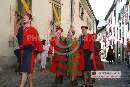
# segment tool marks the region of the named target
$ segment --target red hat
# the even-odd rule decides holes
[[[81,26],[81,29],[84,29],[82,28],[88,29],[88,27],[86,26]]]
[[[63,32],[63,29],[61,27],[57,26],[56,27],[56,33],[58,30],[62,30],[60,31]]]
[[[33,20],[33,18],[31,14],[28,13],[24,14],[28,16],[30,20]]]

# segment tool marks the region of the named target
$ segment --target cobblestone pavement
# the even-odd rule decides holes
[[[130,71],[126,68],[128,67],[125,67],[125,64],[109,64],[105,63],[104,66],[105,64],[105,70],[113,70],[113,71],[117,70],[117,71],[121,70],[122,74],[122,78],[118,79],[96,79],[96,82],[94,83],[94,87],[130,87],[130,84],[128,84],[130,80],[130,77],[127,77],[130,75]],[[0,87],[18,87],[18,75],[16,74],[12,68],[3,68],[0,72]],[[34,84],[33,82],[34,87],[53,87],[54,79],[54,78],[52,75],[50,78],[50,75],[43,75],[45,74],[38,72],[40,71],[36,71],[34,74],[34,79],[33,77],[34,81],[33,79]],[[64,83],[61,85],[58,86],[60,87],[70,87],[69,82],[67,79],[64,79]],[[26,84],[26,87],[28,87],[28,84]]]
[[[94,87],[130,87],[130,83],[129,85],[130,81],[130,70],[126,67],[125,63],[117,64],[112,64],[104,63],[105,67],[105,71],[106,70],[110,71],[108,70],[113,71],[121,71],[121,78],[117,79],[97,79],[95,84],[97,85]]]

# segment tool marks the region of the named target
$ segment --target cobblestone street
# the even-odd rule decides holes
[[[116,71],[117,69],[117,71],[121,70],[122,72],[122,78],[120,79],[96,79],[96,81],[94,85],[94,87],[130,87],[130,84],[128,84],[130,80],[130,77],[128,77],[130,74],[128,70],[127,69],[124,64],[118,64],[120,65],[114,64],[110,65],[106,63],[104,64],[105,66],[105,70],[111,70]],[[12,68],[3,68],[1,72],[0,73],[0,87],[18,87],[18,75],[16,75],[16,74]],[[34,79],[33,77],[34,85],[33,83],[34,87],[53,87],[54,77],[50,76],[52,77],[46,75],[42,75],[44,74],[39,72],[39,71],[36,71],[34,74]],[[59,86],[60,87],[69,87],[69,83],[68,79],[64,79],[64,84]],[[26,87],[28,87],[28,84],[26,84]]]
[[[110,64],[105,63],[105,68],[106,70],[117,71],[121,71],[121,75],[122,75],[120,79],[97,79],[96,82],[96,87],[130,87],[130,84],[127,83],[130,83],[130,75],[129,77],[130,73],[130,69],[129,71],[126,66],[124,65],[126,64],[120,64],[116,65],[118,64],[113,64],[111,65],[112,64],[108,65]]]

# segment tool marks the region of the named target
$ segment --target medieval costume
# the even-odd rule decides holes
[[[94,50],[93,63],[93,70],[104,70],[104,66],[102,61],[101,60],[100,56],[101,52],[100,54],[101,49],[101,45],[99,41],[94,41]]]
[[[107,57],[106,60],[109,61],[109,64],[112,64],[112,61],[114,58],[113,48],[112,50],[110,45],[107,53]]]
[[[36,51],[40,53],[41,53],[43,49],[42,50],[42,45],[40,39],[39,40],[39,35],[37,31],[34,27],[30,26],[31,27],[26,27],[23,32],[22,43],[20,46],[21,53],[20,64],[20,72],[24,72],[31,73],[33,72],[35,57],[36,57],[35,52]]]
[[[55,84],[52,85],[58,86],[56,85],[61,84],[63,83],[63,77],[66,76],[67,76],[67,62],[66,53],[65,49],[66,45],[64,41],[65,41],[65,38],[61,36],[61,34],[63,31],[63,29],[59,27],[57,27],[56,30],[56,35],[55,36],[51,38],[50,43],[49,55],[50,54],[52,54],[51,64],[49,70],[50,72],[56,75],[55,80]]]
[[[41,54],[41,58],[40,62],[42,71],[45,72],[46,72],[46,67],[48,54],[49,49],[49,45],[47,44],[46,40],[42,40],[43,48],[44,50]]]
[[[43,50],[42,45],[40,40],[39,35],[37,31],[34,27],[31,26],[31,23],[32,19],[33,19],[31,14],[26,13],[23,17],[23,26],[24,24],[23,31],[22,40],[20,46],[19,45],[20,51],[20,80],[19,78],[20,82],[20,87],[24,87],[24,86],[26,82],[28,77],[29,86],[32,87],[33,85],[32,79],[32,75],[34,68],[35,59],[36,55],[40,58],[40,54],[42,51]]]
[[[82,61],[83,59],[82,63],[83,61],[82,66],[83,64],[85,65],[80,67],[84,68],[83,67],[85,68],[82,70],[87,71],[91,71],[93,68],[92,64],[93,66],[91,56],[92,52],[93,54],[94,48],[94,42],[92,38],[93,38],[91,34],[87,34],[87,35],[84,36],[83,34],[80,38],[80,51],[81,55],[80,53],[81,59]]]
[[[92,85],[91,72],[93,69],[93,60],[92,62],[93,58],[94,48],[94,44],[93,35],[89,33],[88,32],[88,27],[87,26],[83,26],[81,27],[83,35],[81,35],[79,39],[80,45],[80,58],[82,61],[82,62],[81,66],[80,66],[83,71],[83,77],[84,81],[83,86],[86,85],[84,86]]]
[[[70,29],[68,33],[67,37],[65,41],[67,45],[66,50],[66,56],[68,60],[67,64],[68,66],[67,72],[69,77],[70,77],[70,83],[72,87],[77,86],[78,85],[77,78],[77,77],[82,76],[82,72],[80,68],[80,56],[78,48],[79,50],[79,45],[78,38],[77,40],[74,36],[75,32],[73,29]]]
[[[78,49],[79,46],[78,41],[76,38],[71,38],[73,39],[66,39],[66,42],[68,46],[67,52],[68,64],[67,62],[68,66],[68,72],[70,76],[81,76],[82,72],[81,74],[80,65],[80,55]]]
[[[58,76],[66,76],[67,74],[66,75],[67,65],[66,64],[67,60],[65,52],[64,46],[66,46],[66,45],[63,40],[62,37],[56,38],[58,37],[53,37],[50,41],[50,46],[51,44],[50,48],[51,47],[49,52],[53,53],[51,52],[54,51],[54,55],[52,59],[52,64],[50,68],[50,71],[54,73]]]

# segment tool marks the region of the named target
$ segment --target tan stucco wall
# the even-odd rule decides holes
[[[61,27],[63,28],[64,32],[63,31],[63,36],[67,36],[66,35],[70,27],[70,23],[71,25],[70,21],[70,17],[71,13],[70,14],[71,11],[70,6],[71,8],[70,0],[62,0],[61,4],[62,2],[63,4],[61,7]]]
[[[38,0],[33,0],[32,5],[32,9],[34,20],[33,21],[33,25],[38,29],[39,33],[39,34],[42,40],[43,38],[46,39],[47,39],[47,37],[49,33],[49,24],[52,18],[52,10],[51,6],[52,7],[50,2],[49,4],[49,0],[42,0],[36,1]]]
[[[1,19],[0,26],[0,31],[1,29],[0,34],[0,56],[11,56],[12,55],[12,51],[11,50],[13,49],[9,48],[8,40],[9,42],[9,37],[12,36],[11,33],[12,29],[11,31],[12,26],[11,28],[10,15],[10,6],[12,2],[9,0],[3,0],[1,4],[0,2],[0,12],[1,10],[0,17],[0,21]]]

